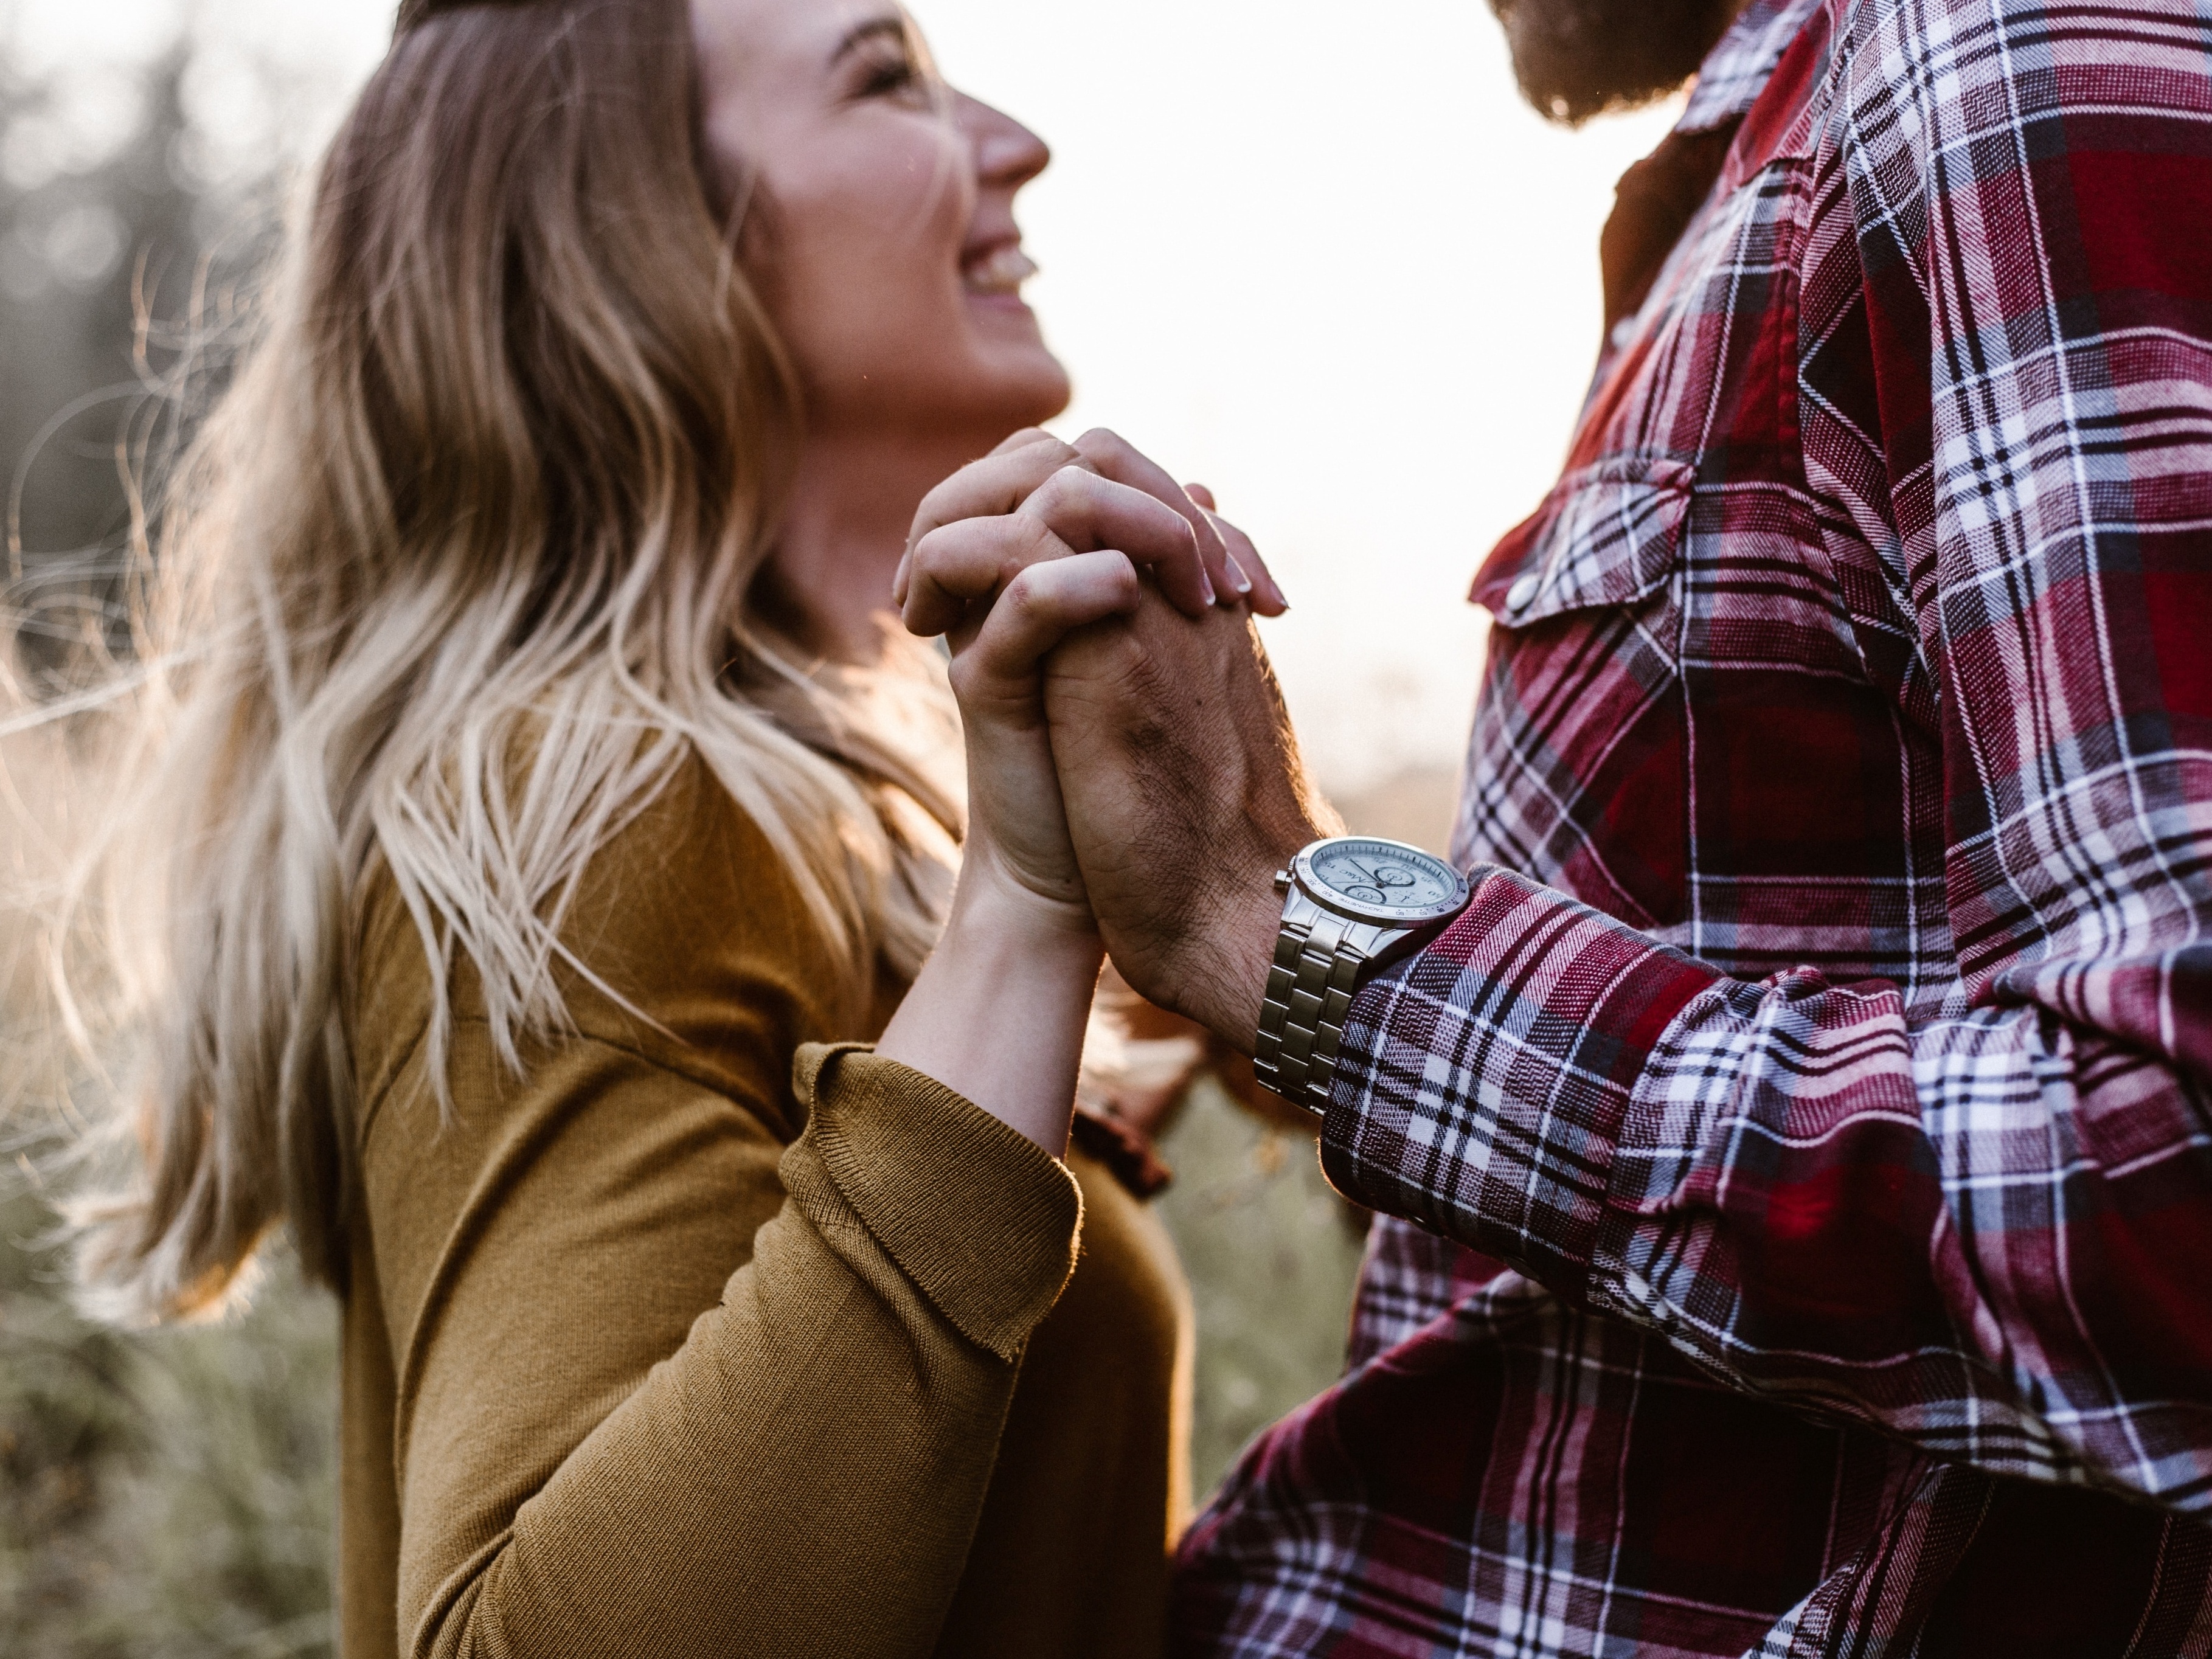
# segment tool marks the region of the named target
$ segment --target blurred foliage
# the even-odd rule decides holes
[[[1177,1177],[1159,1200],[1162,1218],[1178,1245],[1191,1285],[1199,1334],[1192,1451],[1194,1488],[1202,1497],[1212,1489],[1249,1437],[1333,1381],[1341,1370],[1356,1273],[1367,1218],[1339,1198],[1322,1179],[1312,1138],[1277,1129],[1245,1114],[1208,1078],[1193,1087],[1162,1147]]]
[[[6,460],[7,599],[33,681],[76,641],[115,639],[109,617],[137,495],[155,503],[163,462],[176,450],[182,421],[217,388],[245,311],[239,277],[260,267],[275,227],[276,173],[211,172],[210,149],[187,106],[199,55],[185,34],[142,63],[30,75],[0,52],[0,454]],[[14,13],[0,0],[0,25]]]
[[[130,521],[120,463],[131,421],[145,405],[137,365],[137,297],[191,241],[194,199],[177,179],[171,155],[184,124],[177,97],[181,65],[174,56],[152,67],[133,99],[144,100],[127,136],[107,149],[73,150],[58,88],[0,70],[0,365],[4,365],[6,396],[0,398],[0,453],[9,458],[10,555],[27,584],[15,589],[18,606],[49,599],[55,583],[78,584],[97,568],[112,566]]]
[[[281,1260],[248,1314],[228,1324],[142,1334],[118,1334],[87,1322],[70,1309],[62,1262],[42,1243],[52,1218],[30,1185],[18,1183],[0,1206],[0,1651],[18,1659],[264,1659],[331,1653],[331,1557],[336,1399],[334,1305],[307,1290]]]

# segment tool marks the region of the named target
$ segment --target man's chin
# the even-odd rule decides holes
[[[1606,112],[1635,107],[1671,93],[1692,76],[1742,6],[1743,0],[1490,0],[1506,33],[1517,81],[1525,96],[1546,118],[1571,126]]]

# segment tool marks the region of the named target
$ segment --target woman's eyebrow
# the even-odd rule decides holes
[[[857,24],[844,35],[833,54],[830,62],[833,67],[859,46],[886,33],[904,39],[907,29],[906,19],[899,13],[885,13]]]

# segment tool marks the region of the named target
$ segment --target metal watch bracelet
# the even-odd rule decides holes
[[[1255,1073],[1261,1085],[1320,1115],[1327,1111],[1346,1018],[1380,929],[1327,911],[1292,887],[1289,895],[1264,995],[1254,1056]]]

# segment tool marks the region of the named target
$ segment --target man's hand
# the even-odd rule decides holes
[[[1278,687],[1248,614],[1221,609],[1192,619],[1148,593],[1133,616],[1088,626],[1046,659],[1045,709],[1071,835],[1099,931],[1121,975],[1149,1000],[1195,1020],[1247,1054],[1251,1052],[1284,902],[1273,878],[1305,843],[1341,827],[1309,781]],[[1222,525],[1241,563],[1240,535]]]

